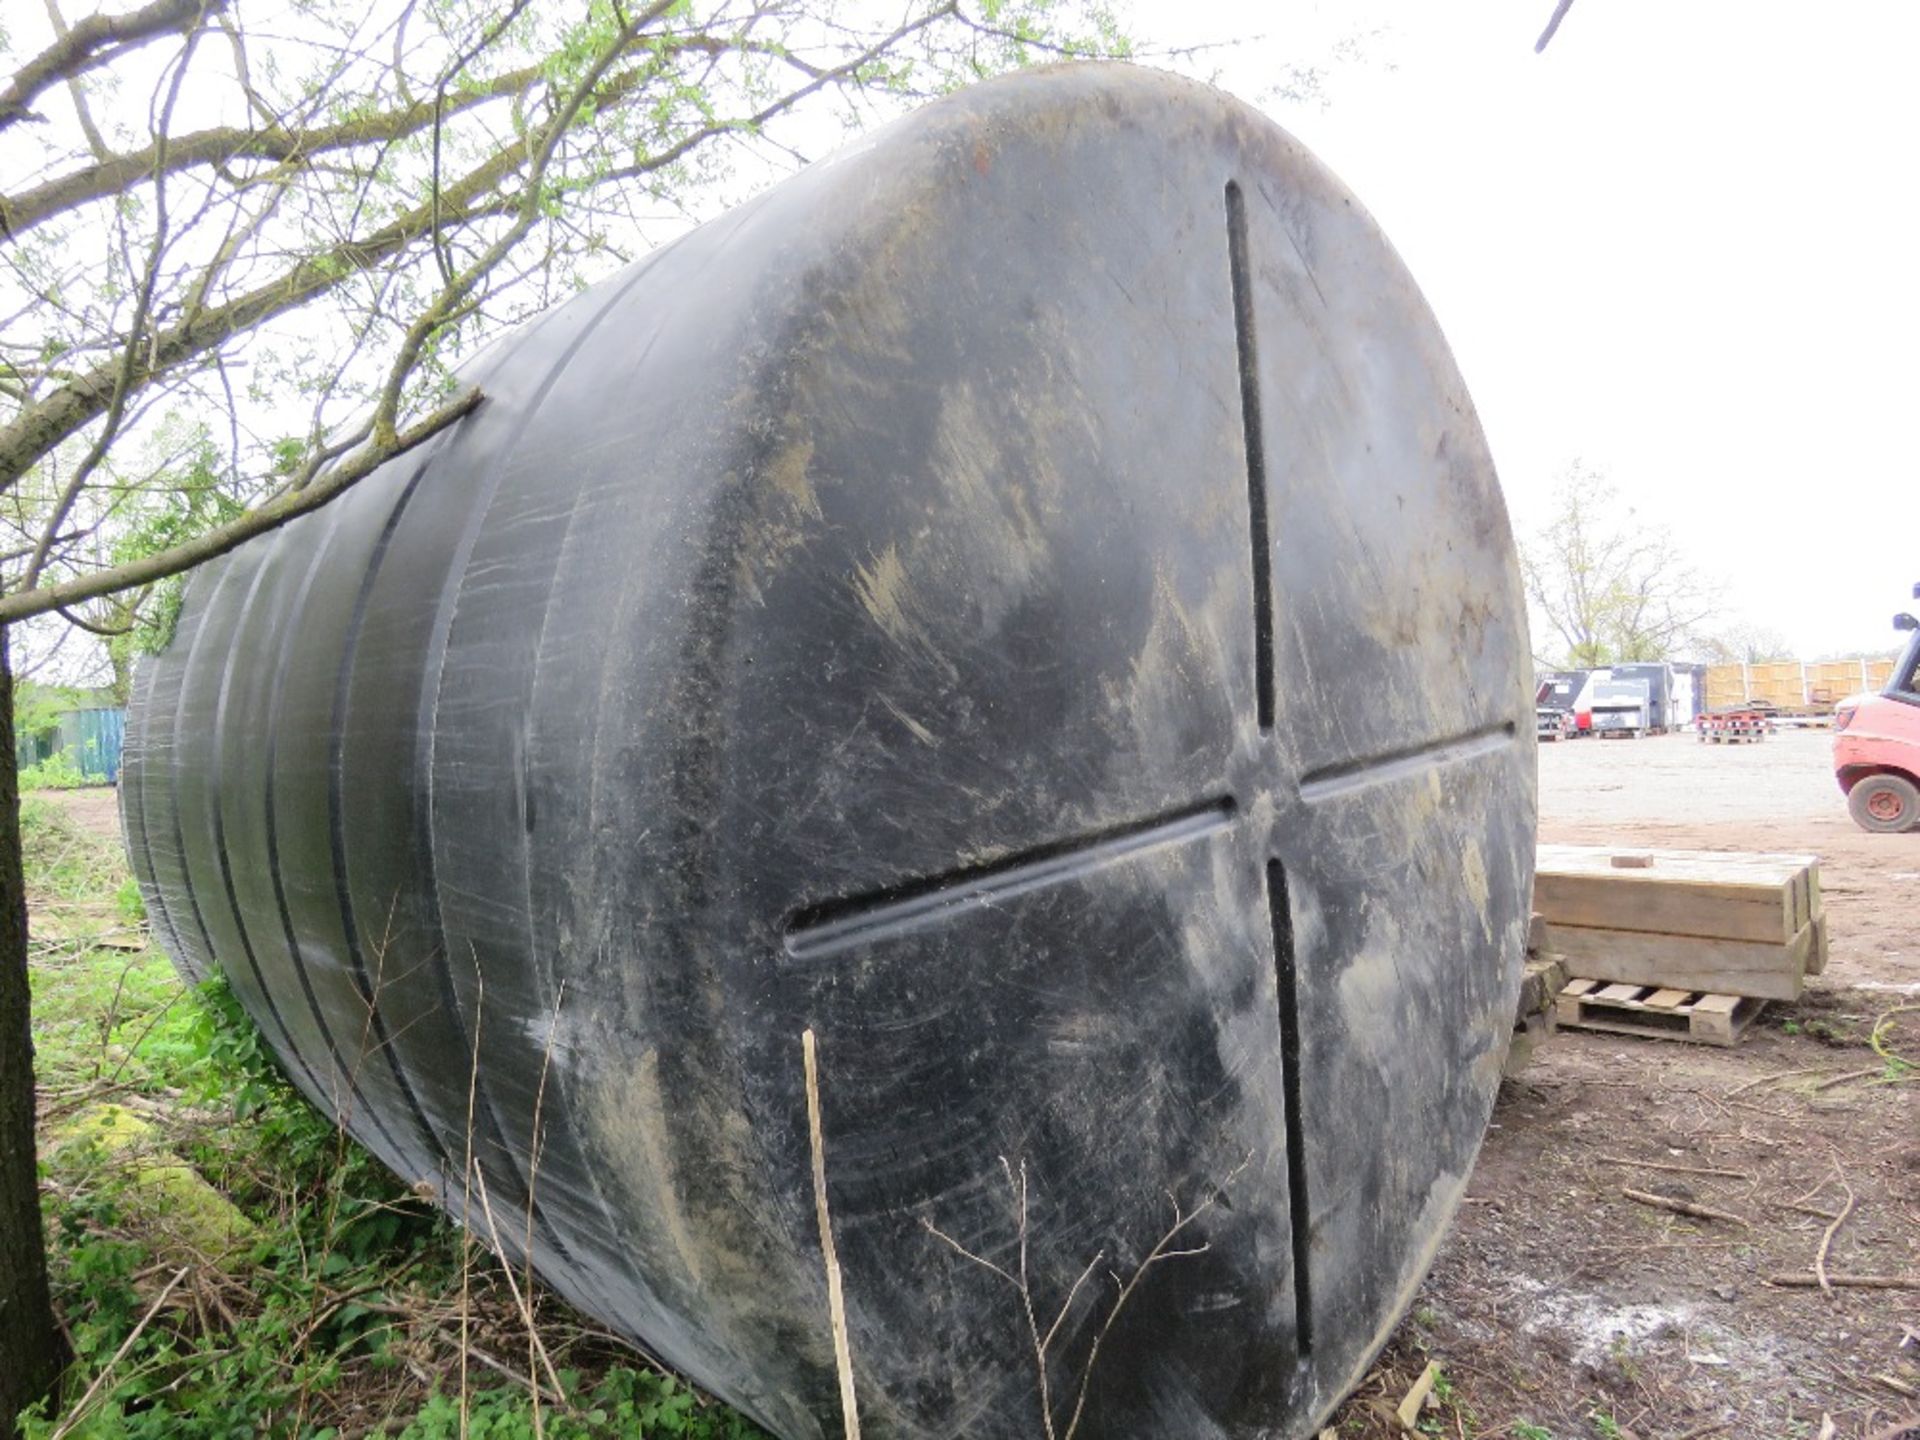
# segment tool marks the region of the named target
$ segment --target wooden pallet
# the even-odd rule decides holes
[[[1561,991],[1557,1001],[1557,1022],[1560,1027],[1594,1030],[1730,1047],[1735,1045],[1768,1002],[1764,999],[1575,979]]]
[[[1700,743],[1757,743],[1765,739],[1772,726],[1769,717],[1759,711],[1733,711],[1702,714],[1696,720],[1698,737]]]

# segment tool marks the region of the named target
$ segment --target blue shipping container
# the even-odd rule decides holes
[[[120,708],[102,707],[74,710],[59,715],[52,731],[18,737],[15,762],[22,769],[48,761],[56,755],[65,754],[85,779],[93,783],[114,784],[118,781],[124,735],[124,713]]]

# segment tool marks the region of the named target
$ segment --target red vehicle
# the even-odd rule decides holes
[[[1840,702],[1834,712],[1834,756],[1837,778],[1848,799],[1850,813],[1859,825],[1872,832],[1895,833],[1920,828],[1920,624],[1911,613],[1896,616],[1895,627],[1911,637],[1882,693],[1854,696]],[[1920,584],[1914,585],[1914,597],[1920,600]]]

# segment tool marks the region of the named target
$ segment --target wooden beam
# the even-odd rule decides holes
[[[1788,944],[1743,941],[1549,924],[1549,945],[1573,974],[1608,983],[1660,987],[1780,1000],[1797,1000],[1816,941],[1816,927],[1810,924]]]

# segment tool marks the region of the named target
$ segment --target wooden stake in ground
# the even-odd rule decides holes
[[[814,1191],[822,1254],[828,1283],[829,1313],[842,1406],[845,1440],[859,1440],[860,1428],[851,1360],[842,1281],[832,1229],[826,1179],[822,1114],[818,1079],[817,1042],[812,1028],[802,1031],[802,1044]]]
[[[1427,1398],[1437,1381],[1439,1370],[1438,1362],[1430,1362],[1401,1401],[1396,1412],[1399,1423],[1405,1431],[1412,1432]]]

